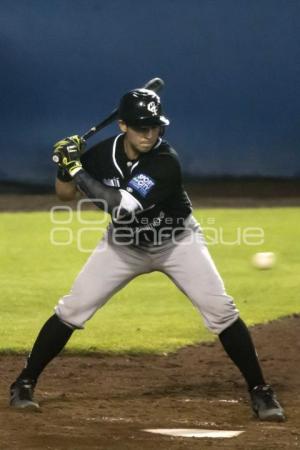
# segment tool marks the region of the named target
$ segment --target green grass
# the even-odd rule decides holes
[[[274,208],[270,209],[216,209],[196,210],[195,214],[206,232],[209,248],[222,275],[229,293],[234,296],[243,318],[249,325],[266,322],[284,316],[300,312],[299,290],[300,252],[299,236],[300,208]],[[49,213],[0,213],[1,250],[0,351],[24,351],[30,349],[38,331],[46,319],[52,314],[53,308],[60,296],[67,293],[76,275],[88,257],[89,252],[78,252],[77,245],[80,227],[100,227],[96,222],[102,216],[98,211],[84,212],[83,219],[96,221],[94,225],[80,225],[74,215],[71,224],[55,224],[56,227],[71,227],[74,239],[71,245],[52,246],[50,239],[52,226]],[[173,351],[183,346],[215,338],[205,329],[200,315],[170,281],[167,277],[157,272],[136,278],[100,310],[86,326],[86,330],[75,333],[68,346],[69,351],[135,352],[166,352]],[[275,251],[279,260],[272,270],[260,271],[250,266],[251,255],[258,251]],[[236,241],[239,233],[245,234],[247,227],[261,227],[264,232],[264,243],[250,246]],[[99,230],[89,230],[83,235],[82,244],[86,250],[92,249],[99,239]],[[63,241],[68,238],[66,231],[57,231],[55,235],[57,240]],[[55,216],[58,220],[68,219],[67,213],[60,213]],[[219,243],[212,243],[217,234]]]

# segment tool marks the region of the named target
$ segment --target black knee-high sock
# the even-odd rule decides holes
[[[226,329],[218,336],[226,352],[239,369],[247,382],[249,390],[252,390],[255,386],[265,384],[265,382],[255,349],[251,336],[247,327],[240,317],[239,319]]]
[[[29,379],[36,381],[39,376],[48,363],[56,356],[57,356],[66,344],[74,331],[58,319],[57,315],[52,315],[47,321],[42,328],[35,342],[32,350],[28,358],[26,367],[22,371],[18,378]]]

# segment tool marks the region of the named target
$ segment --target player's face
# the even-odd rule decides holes
[[[128,126],[123,122],[119,123],[121,130],[126,133],[125,138],[125,147],[129,157],[137,157],[139,153],[145,153],[151,150],[156,143],[159,137],[160,133],[160,126],[154,126],[136,127]]]

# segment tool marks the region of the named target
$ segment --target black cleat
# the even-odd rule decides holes
[[[270,385],[261,385],[254,387],[250,393],[253,411],[260,420],[267,421],[274,421],[281,422],[286,419],[283,409],[277,399],[275,394],[272,389]]]
[[[34,380],[26,379],[18,379],[10,386],[10,406],[16,408],[20,409],[24,409],[39,410],[40,408],[39,404],[33,400],[33,396],[35,384]]]

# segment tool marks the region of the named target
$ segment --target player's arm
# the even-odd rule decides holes
[[[114,212],[114,217],[119,217],[133,211],[140,205],[134,198],[125,192],[123,193],[118,190],[106,186],[92,177],[90,174],[83,169],[80,159],[80,141],[73,136],[58,142],[54,147],[54,155],[60,170],[67,174],[65,178],[73,181],[66,182],[62,180],[58,180],[56,184],[57,188],[57,192],[61,199],[73,199],[76,194],[76,188],[82,192],[93,201],[96,206],[105,211],[110,213]]]
[[[63,201],[71,201],[75,199],[77,195],[78,192],[75,184],[73,180],[69,181],[62,181],[58,176],[55,181],[55,188],[56,194],[59,199]]]
[[[92,200],[97,207],[111,214],[114,220],[117,221],[130,214],[134,214],[138,210],[143,209],[141,203],[131,194],[124,190],[118,190],[104,185],[89,175],[85,170],[81,169],[74,175],[74,181],[79,190],[85,193],[86,196]]]
[[[88,198],[92,200],[95,205],[99,208],[110,213],[120,204],[122,196],[118,190],[108,187],[104,185],[100,182],[96,180],[90,175],[81,167],[73,176],[74,182],[78,189],[85,194]]]

